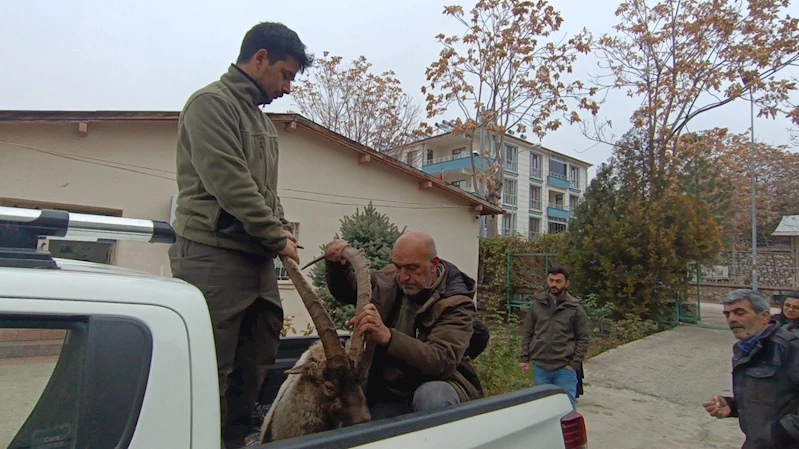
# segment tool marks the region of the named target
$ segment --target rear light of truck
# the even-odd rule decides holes
[[[572,412],[561,419],[561,424],[563,436],[564,437],[565,449],[584,449],[587,445],[587,433],[583,416],[576,412]]]

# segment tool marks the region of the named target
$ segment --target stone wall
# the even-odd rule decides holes
[[[719,303],[722,297],[733,290],[740,289],[746,289],[751,288],[751,285],[721,284],[711,284],[703,283],[701,287],[702,302],[713,303]],[[773,302],[772,295],[783,295],[794,290],[791,288],[760,287],[757,288],[766,295]]]
[[[794,285],[794,272],[792,256],[790,248],[758,248],[758,258],[759,286],[768,287],[799,288],[799,286]],[[751,284],[751,275],[752,259],[751,250],[734,252],[722,253],[714,264],[704,269],[702,280],[707,283],[715,282],[742,285]]]

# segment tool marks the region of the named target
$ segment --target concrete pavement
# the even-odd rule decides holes
[[[736,341],[727,327],[719,304],[702,304],[702,325],[726,328],[720,330],[684,325],[608,351],[586,362],[585,367],[585,395],[578,400],[578,411],[585,416],[590,448],[646,449],[738,449],[743,443],[744,437],[735,418],[718,420],[707,415],[702,405],[715,394],[731,395],[731,365],[732,347]]]

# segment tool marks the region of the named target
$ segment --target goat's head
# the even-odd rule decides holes
[[[342,386],[340,395],[332,400],[330,412],[333,418],[335,427],[345,427],[372,421],[371,417],[361,380],[358,376],[353,375],[346,379]]]
[[[372,345],[366,345],[363,337],[356,327],[346,346],[341,344],[335,325],[325,310],[323,305],[303,276],[298,266],[291,259],[281,256],[284,265],[315,325],[320,338],[321,352],[317,346],[306,363],[285,371],[289,374],[304,374],[309,381],[316,382],[328,401],[331,424],[335,427],[343,427],[368,422],[371,418],[365,396],[365,384],[372,358],[373,350]],[[371,302],[372,289],[371,285],[370,264],[363,251],[347,246],[342,254],[354,271],[357,287],[356,316],[366,304]]]

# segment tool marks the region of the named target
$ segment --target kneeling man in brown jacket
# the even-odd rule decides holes
[[[373,289],[372,302],[352,321],[376,348],[367,384],[367,396],[373,421],[412,412],[436,409],[482,397],[483,392],[471,359],[467,353],[472,338],[476,307],[472,299],[475,292],[475,281],[452,264],[439,258],[432,237],[424,232],[414,231],[403,234],[394,244],[391,264],[378,271],[372,270],[371,280]],[[342,240],[334,240],[325,247],[327,284],[330,292],[340,303],[353,304],[357,301],[354,274],[341,255],[348,242]]]

